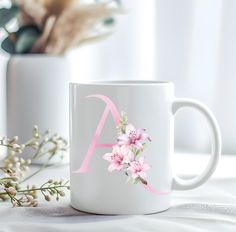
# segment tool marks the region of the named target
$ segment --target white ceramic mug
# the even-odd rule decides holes
[[[78,210],[99,214],[148,214],[163,211],[170,207],[171,190],[186,190],[195,188],[206,182],[214,171],[218,162],[221,150],[221,137],[218,125],[212,113],[201,103],[194,100],[175,98],[174,93],[174,84],[166,82],[144,81],[115,81],[111,82],[97,82],[78,84],[70,84],[70,148],[71,192],[71,205]],[[172,175],[171,166],[171,157],[174,146],[174,115],[182,107],[192,107],[201,112],[206,118],[212,130],[212,155],[207,167],[202,174],[190,180],[184,180]]]

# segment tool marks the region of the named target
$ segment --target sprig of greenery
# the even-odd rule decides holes
[[[120,135],[125,133],[126,127],[128,124],[128,118],[125,112],[121,112],[119,124],[116,129],[117,129],[117,134]]]
[[[37,195],[38,192],[41,193],[46,201],[50,201],[51,197],[55,197],[58,202],[60,198],[65,196],[65,191],[64,193],[63,189],[70,189],[69,185],[69,181],[64,182],[63,180],[57,181],[49,180],[39,187],[34,186],[34,184],[31,188],[29,185],[24,189],[20,189],[18,185],[13,183],[12,182],[11,178],[6,178],[8,179],[4,181],[0,181],[0,185],[4,186],[4,191],[0,192],[0,197],[2,200],[9,198],[14,208],[15,207],[34,207],[38,206]]]

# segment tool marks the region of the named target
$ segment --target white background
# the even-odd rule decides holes
[[[81,81],[95,79],[152,79],[173,81],[176,85],[176,97],[193,97],[209,105],[218,118],[223,135],[223,143],[224,153],[236,153],[236,147],[234,131],[236,130],[236,113],[235,92],[236,82],[235,78],[236,64],[236,0],[122,0],[128,11],[126,15],[121,16],[115,32],[111,38],[100,43],[82,47],[70,53],[72,64],[73,74],[72,81]],[[197,152],[208,151],[210,141],[206,124],[202,118],[194,112],[185,110],[176,117],[176,143],[178,148]],[[1,74],[4,67],[1,62]]]

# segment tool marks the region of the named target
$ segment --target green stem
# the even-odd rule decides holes
[[[52,154],[53,156],[56,152],[55,153],[55,148],[54,148],[52,149],[51,149],[41,153],[37,153],[37,155],[32,158],[35,159],[36,159],[41,157],[45,155],[46,154],[54,153]]]
[[[12,180],[14,178],[10,177],[3,177],[5,178],[1,178],[0,181],[5,180]]]
[[[12,146],[8,144],[5,144],[1,143],[0,146],[3,146],[8,148],[12,148]]]
[[[12,197],[7,191],[6,193],[9,197],[11,200],[12,205],[14,201],[16,201],[19,207],[20,205],[21,207],[21,204],[19,200],[14,197]]]
[[[60,185],[48,187],[43,187],[31,189],[28,189],[18,190],[17,193],[25,193],[33,191],[40,191],[42,192],[44,190],[50,190],[54,189],[56,190],[60,188],[66,188],[70,186],[68,185],[67,185],[69,181],[66,181],[64,185]],[[9,195],[7,196],[11,197],[9,193],[7,192],[2,192],[1,194],[0,192],[0,196],[5,195]]]
[[[26,178],[21,181],[20,180],[20,184],[21,184],[26,181],[28,180],[43,170],[49,167],[55,166],[57,165],[53,164],[49,165],[48,162],[43,165],[36,171],[30,175],[26,177]]]
[[[9,36],[11,34],[5,26],[2,27]]]
[[[53,157],[56,153],[56,152],[55,150],[48,159],[46,163],[43,164],[45,165],[43,165],[36,171],[21,181],[20,184],[28,180],[43,170],[50,167],[54,167],[58,165],[56,164],[48,164]],[[60,164],[59,162],[58,164]]]
[[[32,160],[36,159],[37,157],[40,153],[41,149],[45,144],[45,142],[42,142],[39,146],[37,151],[32,158]]]
[[[2,192],[1,191],[0,196],[5,195],[10,195],[6,192]]]
[[[41,188],[43,187],[31,189],[18,190],[17,193],[25,193],[33,191],[38,191],[49,190],[61,188],[66,188],[70,186],[66,184],[69,182],[67,182],[63,185],[61,185],[49,187],[45,187]],[[2,192],[1,194],[0,192],[0,196],[3,195],[9,195],[7,196],[12,197],[6,192]]]
[[[42,187],[38,188],[30,189],[20,190],[16,192],[21,193],[22,193],[34,191],[39,191],[48,190],[60,188],[66,188],[69,186],[67,185],[57,185],[59,186],[46,187],[40,188]]]

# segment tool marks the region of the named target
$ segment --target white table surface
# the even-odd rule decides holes
[[[43,231],[47,232],[76,231],[95,231],[108,232],[125,231],[129,232],[158,231],[190,232],[209,231],[219,232],[226,231],[236,232],[236,156],[229,156],[225,155],[222,158],[219,166],[210,181],[204,185],[194,190],[174,192],[173,194],[172,207],[168,210],[162,213],[150,215],[116,216],[101,216],[82,213],[71,208],[69,204],[69,195],[58,203],[54,202],[47,203],[41,201],[38,208],[12,208],[9,203],[0,203],[0,232],[27,231],[39,232]],[[191,174],[198,173],[203,169],[208,159],[208,156],[203,155],[177,154],[173,158],[174,168],[178,173],[188,176]],[[40,185],[42,181],[51,178],[57,179],[62,177],[67,179],[69,175],[68,165],[44,171],[31,181]]]

